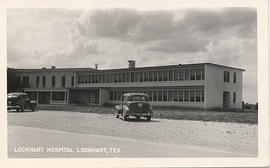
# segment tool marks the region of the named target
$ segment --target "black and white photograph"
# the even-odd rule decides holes
[[[258,55],[259,18],[263,19],[257,6],[219,6],[211,7],[199,6],[189,7],[178,5],[172,8],[162,8],[162,2],[159,8],[148,8],[115,6],[102,8],[85,6],[81,8],[65,7],[13,7],[5,9],[6,25],[6,64],[2,67],[6,73],[5,105],[6,121],[6,155],[8,159],[39,158],[60,158],[64,159],[81,158],[93,159],[98,158],[109,159],[153,159],[157,158],[190,159],[256,159],[261,158],[259,132],[261,135],[260,115],[267,113],[265,104],[259,96],[260,84],[259,61],[264,55]],[[265,141],[269,141],[267,132]]]

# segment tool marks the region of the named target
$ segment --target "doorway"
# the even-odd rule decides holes
[[[230,92],[226,91],[223,91],[223,109],[229,109],[230,107]]]
[[[89,92],[89,96],[88,103],[91,105],[99,105],[99,90],[90,90]]]

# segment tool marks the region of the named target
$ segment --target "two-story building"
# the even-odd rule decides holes
[[[28,87],[23,90],[28,93],[41,104],[44,103],[50,104],[69,103],[83,103],[91,105],[98,105],[115,104],[120,103],[124,93],[133,92],[139,92],[148,94],[152,105],[155,106],[175,106],[187,108],[216,109],[242,109],[242,75],[243,69],[235,68],[211,63],[185,64],[163,66],[143,67],[135,67],[135,61],[130,60],[128,68],[99,70],[90,68],[57,68],[53,67],[49,69],[17,69],[16,73],[20,78],[22,83],[29,83]]]

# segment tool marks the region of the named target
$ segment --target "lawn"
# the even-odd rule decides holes
[[[154,107],[154,118],[172,119],[177,120],[191,120],[204,121],[227,122],[240,123],[257,124],[258,122],[258,115],[257,111],[250,111],[236,112],[210,111],[196,110],[186,109],[172,108],[168,108]],[[39,104],[38,109],[43,110],[48,110],[69,111],[78,112],[108,114],[113,114],[114,112],[114,107],[112,106],[97,106],[77,105],[73,104],[71,105],[40,105]]]

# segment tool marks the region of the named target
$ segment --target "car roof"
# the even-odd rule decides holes
[[[137,95],[144,96],[149,96],[147,94],[141,93],[125,93],[124,96],[133,96]]]
[[[26,93],[16,92],[14,93],[9,93],[8,96],[14,96],[27,95]]]

